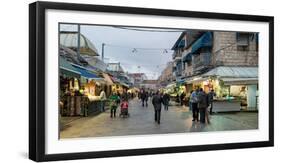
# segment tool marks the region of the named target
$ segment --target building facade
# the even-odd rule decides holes
[[[143,88],[147,90],[157,90],[159,88],[158,81],[159,80],[142,80],[144,81],[140,84],[140,88]]]
[[[108,63],[107,66],[107,70],[110,71],[115,72],[124,73],[124,71],[120,63],[120,62],[116,63]]]
[[[220,66],[258,66],[258,33],[234,32],[208,31],[187,31],[182,33],[182,34],[174,45],[172,49],[174,50],[173,59],[173,76],[177,78],[178,80],[203,73],[215,67]]]
[[[212,60],[211,64],[217,66],[222,66],[220,65],[229,66],[258,66],[258,34],[256,33],[248,33],[226,32],[213,32],[213,36],[214,42],[213,40],[212,55]]]
[[[129,73],[128,76],[132,79],[130,80],[134,81],[133,85],[136,87],[140,87],[140,84],[144,82],[143,81],[147,79],[147,76],[143,73]]]
[[[246,106],[249,109],[257,109],[258,99],[258,53],[259,49],[258,42],[258,33],[244,32],[233,32],[211,31],[196,31],[192,30],[183,32],[172,48],[174,50],[173,59],[173,74],[176,79],[177,83],[182,83],[186,89],[186,93],[197,88],[202,88],[208,93],[211,89],[215,90],[219,98],[228,100],[233,99],[233,103],[227,102],[220,106],[223,109],[229,106],[230,110],[240,110],[242,106]]]
[[[173,62],[168,62],[165,68],[161,73],[161,74],[158,79],[158,83],[162,86],[166,86],[167,85],[173,81],[175,81],[175,76],[173,76]]]

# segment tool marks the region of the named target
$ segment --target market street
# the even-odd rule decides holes
[[[73,118],[74,120],[63,125],[63,129],[60,133],[60,138],[68,138],[89,137],[112,136],[138,135],[151,134],[160,134],[175,133],[192,132],[219,131],[234,130],[257,129],[258,127],[258,112],[244,112],[222,113],[215,114],[211,116],[211,124],[201,124],[198,122],[192,122],[192,113],[187,107],[174,105],[170,106],[168,112],[162,108],[161,115],[161,123],[160,125],[154,122],[154,111],[150,99],[148,102],[148,107],[142,107],[140,101],[136,98],[130,101],[129,109],[130,117],[124,118],[119,117],[120,111],[118,107],[117,111],[116,118],[110,118],[110,111],[106,109],[106,112],[93,116],[77,118]]]

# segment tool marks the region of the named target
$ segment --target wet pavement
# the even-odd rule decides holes
[[[196,132],[216,131],[239,130],[258,129],[258,112],[243,112],[221,113],[214,114],[210,116],[211,124],[201,124],[198,122],[192,122],[192,113],[187,107],[174,105],[170,106],[168,112],[162,108],[161,115],[161,125],[154,122],[154,111],[150,99],[148,103],[148,107],[143,107],[138,99],[130,100],[129,109],[130,117],[126,118],[119,117],[120,109],[117,109],[117,113],[115,118],[110,118],[110,112],[109,110],[95,116],[84,117],[70,121],[62,126],[62,130],[60,133],[60,138],[68,138],[89,137],[112,136],[135,135],[154,134],[173,133]]]

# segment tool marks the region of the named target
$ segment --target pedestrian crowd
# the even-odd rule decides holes
[[[104,90],[102,90],[100,94],[100,110],[101,108],[100,112],[104,112],[105,110],[105,104],[107,100],[109,102],[110,116],[112,118],[116,117],[116,112],[119,105],[120,107],[120,113],[119,115],[124,117],[124,116],[128,117],[129,115],[128,111],[129,103],[128,104],[129,99],[133,99],[135,96],[135,94],[127,92],[125,92],[121,94],[118,92],[114,92],[107,98]]]
[[[170,98],[169,94],[165,93],[163,94],[158,91],[155,92],[151,91],[150,92],[146,91],[144,89],[140,91],[139,96],[140,101],[141,99],[141,104],[143,107],[147,107],[148,105],[148,103],[147,103],[150,97],[153,106],[154,108],[154,120],[159,124],[160,124],[160,120],[161,114],[162,104],[164,105],[164,109],[167,110],[169,110],[168,109]]]
[[[208,93],[204,92],[202,88],[198,88],[191,92],[189,100],[189,107],[192,112],[192,117],[193,117],[192,121],[203,123],[210,123],[209,114],[212,114],[213,103],[213,99],[216,95],[213,89]],[[139,92],[138,97],[140,99],[142,107],[148,107],[148,102],[151,98],[151,102],[154,108],[154,120],[160,125],[161,113],[162,105],[164,106],[164,110],[168,111],[169,104],[170,100],[170,95],[167,93],[161,93],[158,91],[154,92],[150,91],[145,91],[144,89]],[[113,93],[109,98],[110,104],[110,118],[116,117],[116,111],[119,105],[121,109],[120,115],[129,117],[128,109],[129,105],[128,101],[132,96],[126,93],[121,95],[117,93]],[[179,97],[179,101],[182,106],[183,104],[183,100],[186,95],[182,93]],[[106,99],[103,90],[100,95],[102,100]],[[103,102],[101,108],[104,112],[104,104]]]
[[[190,98],[189,103],[190,101],[190,110],[192,110],[193,117],[192,121],[201,121],[199,122],[203,123],[207,122],[210,123],[209,114],[212,114],[213,102],[213,97],[216,96],[216,95],[213,89],[209,93],[205,93],[202,88],[200,88],[191,92]],[[199,118],[200,116],[200,120]]]

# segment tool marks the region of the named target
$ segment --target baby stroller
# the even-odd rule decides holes
[[[126,101],[125,101],[121,102],[121,104],[120,109],[121,107],[120,111],[121,109],[119,116],[124,118],[125,117],[129,117],[128,108],[128,102]]]

